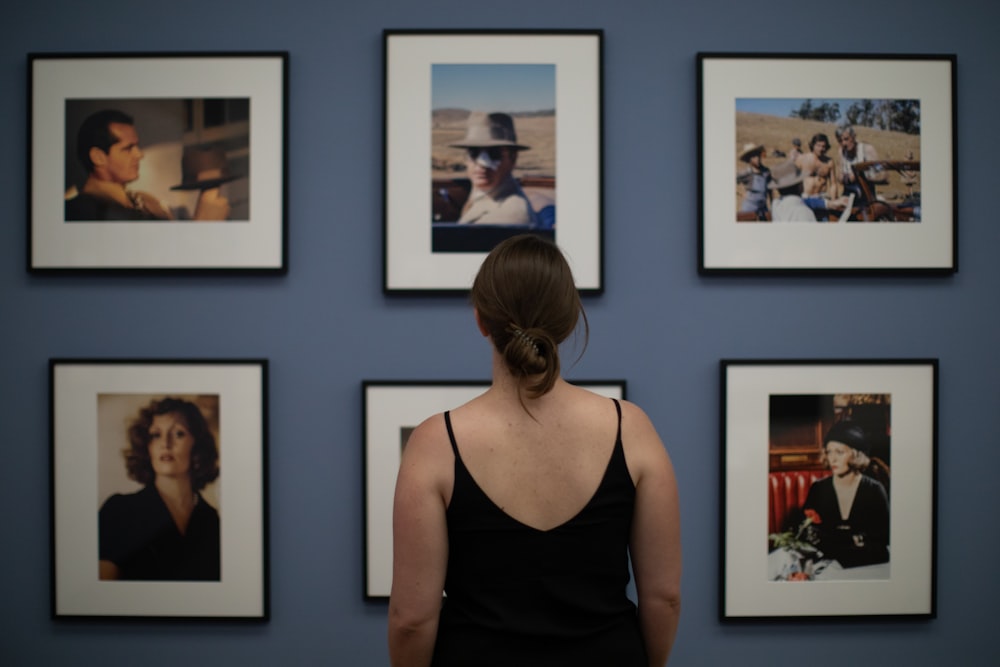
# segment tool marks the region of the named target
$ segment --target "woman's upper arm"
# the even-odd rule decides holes
[[[453,469],[453,461],[442,416],[436,415],[423,423],[413,431],[404,449],[395,491],[393,511],[393,568],[391,604],[394,614],[401,614],[403,623],[416,623],[437,615],[441,604],[448,554],[446,514],[446,498],[450,493],[450,479],[447,471]]]
[[[631,403],[623,417],[623,443],[628,442],[629,468],[636,486],[636,493],[630,549],[638,594],[665,596],[671,598],[679,597],[681,571],[680,516],[677,485],[672,464],[664,446],[653,425],[643,411]]]

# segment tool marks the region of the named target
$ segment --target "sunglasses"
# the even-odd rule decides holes
[[[481,153],[486,153],[486,154],[490,160],[496,162],[501,160],[504,154],[504,147],[472,147],[467,149],[469,159],[474,161],[478,159]]]

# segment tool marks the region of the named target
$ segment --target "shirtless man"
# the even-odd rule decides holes
[[[823,219],[829,209],[842,210],[846,205],[846,199],[838,196],[838,184],[834,176],[835,162],[827,154],[831,145],[826,134],[818,133],[811,138],[809,144],[810,152],[802,154],[796,161],[796,166],[803,172],[803,201],[817,213],[817,219]]]

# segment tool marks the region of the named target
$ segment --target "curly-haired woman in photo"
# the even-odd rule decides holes
[[[215,580],[220,580],[220,521],[218,511],[207,503],[199,492],[219,476],[218,455],[215,439],[200,409],[192,402],[170,397],[154,400],[142,410],[128,430],[129,447],[124,452],[128,476],[145,487],[133,494],[116,494],[107,499],[99,513],[99,572],[101,580]]]

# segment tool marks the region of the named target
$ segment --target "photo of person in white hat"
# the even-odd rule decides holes
[[[529,146],[518,143],[512,116],[506,113],[475,111],[469,114],[466,135],[461,141],[449,145],[466,150],[465,165],[472,189],[462,209],[458,223],[483,223],[529,225],[538,224],[537,216],[524,192],[512,173],[520,151],[529,150]]]
[[[779,195],[772,208],[772,221],[777,222],[816,222],[815,214],[804,202],[802,198],[804,174],[793,162],[789,161],[776,166],[773,171],[774,181],[773,186]]]
[[[431,68],[430,193],[431,252],[436,253],[489,252],[498,243],[509,236],[527,232],[555,241],[557,220],[557,122],[555,65],[548,63],[448,63],[434,63]]]

